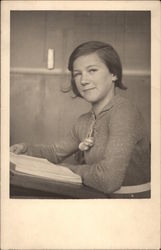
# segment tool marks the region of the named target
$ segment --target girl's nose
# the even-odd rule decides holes
[[[86,74],[82,74],[81,79],[80,83],[81,81],[81,85],[85,85],[89,83],[89,80]]]

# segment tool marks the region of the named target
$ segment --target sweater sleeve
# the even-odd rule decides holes
[[[77,151],[78,150],[78,146],[80,142],[78,137],[77,135],[77,131],[79,122],[77,121],[76,123],[68,134],[61,140],[57,143],[52,144],[52,145],[37,144],[31,145],[33,144],[26,144],[26,146],[27,150],[26,150],[25,154],[28,155],[36,157],[44,158],[56,164],[61,162],[67,157],[71,155]]]
[[[69,166],[70,169],[81,176],[84,184],[91,187],[103,192],[107,193],[111,193],[119,189],[123,182],[125,175],[131,156],[134,146],[137,142],[138,138],[137,125],[140,126],[138,121],[139,117],[139,113],[132,107],[127,106],[129,105],[124,105],[112,112],[111,119],[109,126],[109,140],[108,140],[105,152],[103,159],[99,162],[94,164],[89,165],[85,164],[86,165]]]

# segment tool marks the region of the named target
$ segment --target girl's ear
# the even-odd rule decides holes
[[[118,79],[117,76],[112,74],[112,81],[116,81]]]

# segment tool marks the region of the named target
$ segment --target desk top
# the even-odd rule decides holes
[[[44,178],[31,175],[24,174],[17,171],[12,170],[11,172],[10,170],[10,176],[11,192],[14,187],[18,187],[20,189],[24,189],[24,188],[31,192],[30,197],[34,196],[36,199],[35,195],[32,194],[33,190],[38,190],[46,193],[46,197],[45,198],[49,197],[54,199],[58,198],[62,198],[81,199],[107,198],[109,197],[105,194],[94,189],[93,189],[81,184],[76,184],[66,183],[50,180],[52,179],[44,179]],[[11,198],[18,198],[18,194],[13,194],[12,192]],[[22,198],[25,198],[25,193]]]

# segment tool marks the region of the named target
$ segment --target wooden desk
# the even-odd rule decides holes
[[[98,191],[80,184],[63,183],[47,179],[44,179],[40,177],[34,177],[31,175],[26,175],[16,171],[10,171],[10,198],[39,198],[45,199],[43,198],[51,199],[81,199],[108,198],[108,196]]]

